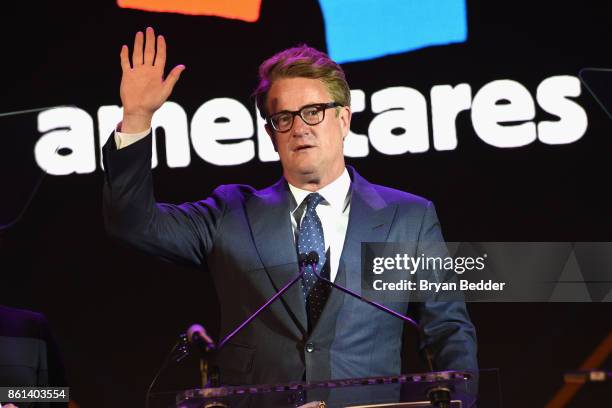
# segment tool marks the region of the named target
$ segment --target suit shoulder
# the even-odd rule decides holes
[[[45,322],[46,320],[45,316],[41,313],[23,309],[19,309],[0,305],[0,318],[4,320],[5,319],[12,319],[20,321],[39,322]]]
[[[220,185],[214,190],[213,195],[217,195],[221,197],[220,198],[229,203],[238,202],[244,202],[257,191],[256,189],[251,186],[242,184],[227,184],[225,185]]]
[[[40,338],[44,336],[44,329],[47,325],[47,320],[43,314],[27,310],[17,309],[4,306],[0,306],[0,335],[9,336],[24,336]]]
[[[372,186],[383,199],[389,204],[396,204],[400,206],[418,207],[425,209],[432,204],[431,201],[424,197],[404,191],[376,184],[372,184]]]

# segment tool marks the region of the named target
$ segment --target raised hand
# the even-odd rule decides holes
[[[132,65],[130,65],[128,45],[123,45],[120,54],[122,77],[120,88],[120,95],[124,110],[121,132],[134,133],[145,131],[150,127],[153,114],[169,97],[185,66],[180,64],[173,68],[165,79],[163,78],[166,59],[166,45],[164,37],[160,35],[156,38],[153,28],[149,27],[146,30],[146,39],[142,32],[138,31],[135,37],[132,58]]]

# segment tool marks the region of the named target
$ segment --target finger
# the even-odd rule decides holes
[[[183,70],[185,69],[185,65],[178,65],[172,69],[172,70],[168,75],[164,83],[164,90],[167,98],[170,95]]]
[[[155,57],[155,36],[153,28],[147,26],[146,33],[146,37],[144,53],[144,63],[147,65],[152,65]]]
[[[129,59],[128,54],[128,49],[127,45],[123,45],[121,49],[120,56],[121,65],[123,73],[124,72],[129,71],[131,68]]]
[[[142,65],[143,63],[143,34],[140,30],[135,36],[133,52],[132,59],[133,66]]]
[[[163,70],[165,66],[166,60],[166,47],[165,38],[161,35],[160,34],[157,38],[157,51],[154,66],[159,67]]]

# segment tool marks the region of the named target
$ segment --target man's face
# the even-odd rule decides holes
[[[289,182],[301,188],[306,184],[314,184],[322,187],[341,175],[344,168],[343,140],[349,132],[351,112],[348,107],[326,109],[323,121],[316,125],[308,125],[298,115],[294,117],[291,129],[286,132],[278,132],[266,126],[268,132],[280,157],[285,177]],[[323,82],[317,79],[303,78],[299,77],[278,79],[274,81],[267,95],[267,107],[270,115],[283,111],[297,111],[306,105],[333,102],[332,98]]]

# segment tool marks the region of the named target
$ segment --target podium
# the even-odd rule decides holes
[[[496,407],[501,406],[499,400],[499,386],[496,370],[481,370],[478,374],[464,371],[449,371],[407,374],[396,376],[345,379],[314,382],[293,382],[289,383],[237,386],[226,386],[175,391],[158,392],[151,394],[151,408],[235,408],[239,407],[262,408],[277,407],[281,408],[314,407],[324,406],[328,408],[395,408],[444,407],[461,408],[477,406],[477,398],[480,402],[478,406]],[[490,390],[486,403],[476,396],[476,387],[479,382]],[[443,398],[446,391],[447,401],[432,405],[432,400]],[[326,405],[319,405],[318,401],[324,401]]]

